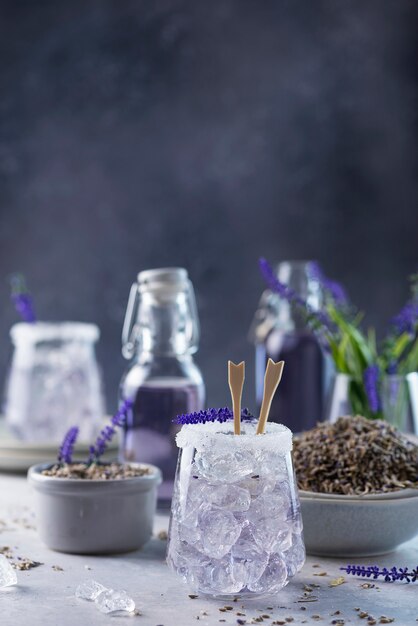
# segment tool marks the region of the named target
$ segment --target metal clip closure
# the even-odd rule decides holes
[[[134,355],[137,349],[137,330],[135,321],[137,316],[140,296],[138,288],[138,283],[135,282],[131,287],[122,330],[122,354],[125,359],[130,360]]]

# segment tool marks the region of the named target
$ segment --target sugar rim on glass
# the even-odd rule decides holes
[[[191,446],[198,450],[210,448],[214,451],[257,450],[270,450],[277,453],[284,454],[292,450],[292,431],[282,424],[274,423],[267,423],[265,433],[256,435],[257,423],[241,423],[241,435],[233,435],[233,421],[223,423],[215,422],[208,422],[204,424],[193,424],[183,425],[176,437],[177,447],[182,448]]]

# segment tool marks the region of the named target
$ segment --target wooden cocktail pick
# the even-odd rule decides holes
[[[262,403],[257,429],[257,434],[263,434],[265,429],[269,414],[273,397],[280,382],[284,366],[284,360],[276,363],[271,359],[269,359],[267,365],[264,380],[264,390]]]
[[[228,381],[231,393],[233,407],[234,423],[234,434],[239,435],[241,431],[240,429],[241,415],[241,400],[245,376],[245,362],[243,361],[237,365],[228,360]]]

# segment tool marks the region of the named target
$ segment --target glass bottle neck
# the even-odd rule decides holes
[[[187,329],[187,321],[186,317],[179,307],[177,302],[157,303],[151,299],[144,298],[143,306],[139,308],[137,321],[138,329],[138,344],[139,352],[169,357],[178,357],[184,355],[188,355],[194,352],[196,348],[190,344]]]
[[[250,331],[250,337],[254,343],[263,343],[273,328],[279,328],[286,332],[306,329],[306,323],[303,317],[296,308],[276,293],[266,289],[262,296]],[[311,278],[309,269],[310,261],[286,261],[279,264],[276,269],[276,274],[280,282],[286,285],[305,300],[312,310],[320,310],[323,300],[323,294],[319,283]]]

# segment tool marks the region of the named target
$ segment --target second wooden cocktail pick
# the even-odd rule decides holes
[[[257,429],[257,434],[261,434],[264,433],[270,410],[273,397],[280,382],[284,366],[284,361],[280,361],[276,363],[271,359],[269,359],[267,365],[264,380],[264,388],[263,397]]]
[[[241,432],[240,428],[241,416],[241,400],[245,376],[245,362],[243,361],[237,365],[228,360],[228,381],[231,393],[233,407],[234,423],[234,434],[239,435]]]

